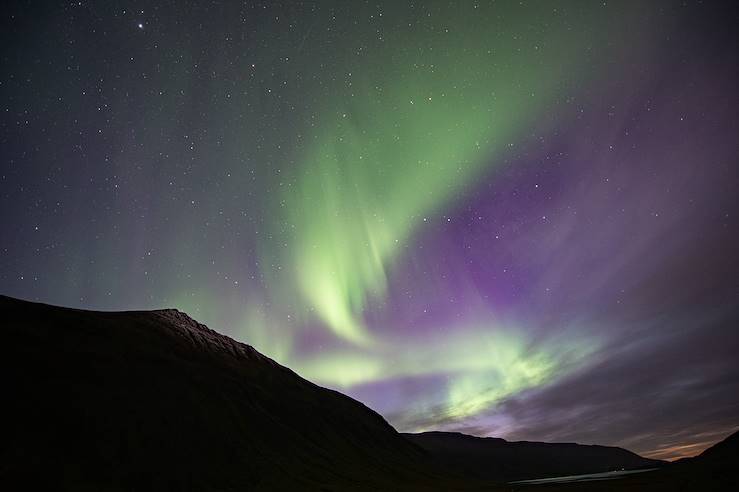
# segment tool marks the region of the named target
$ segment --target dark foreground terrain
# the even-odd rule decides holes
[[[459,433],[437,432],[428,432],[420,434],[403,434],[410,440],[429,452],[445,465],[462,471],[465,476],[490,481],[496,480],[506,482],[536,478],[597,473],[625,469],[643,469],[666,466],[665,462],[647,459],[621,448],[601,446],[589,446],[570,443],[511,442],[498,438],[480,438]]]
[[[310,383],[251,348],[213,331],[175,310],[107,313],[60,308],[0,296],[0,372],[3,384],[3,416],[0,420],[0,490],[286,490],[327,491],[354,490],[729,490],[737,484],[733,474],[737,459],[736,435],[700,457],[655,471],[615,481],[553,486],[505,484],[508,480],[649,466],[655,463],[618,448],[536,443],[517,443],[445,433],[399,435],[381,416],[349,397]]]

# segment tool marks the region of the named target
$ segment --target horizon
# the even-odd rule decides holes
[[[612,445],[652,458],[672,460],[695,455],[737,430],[739,410],[739,331],[738,117],[735,10],[731,2],[544,2],[312,2],[303,3],[141,4],[128,1],[29,6],[11,1],[3,15],[0,207],[5,232],[0,239],[0,292],[16,298],[88,310],[178,309],[213,329],[251,346],[316,384],[342,392],[374,409],[401,433],[437,430],[517,440]]]
[[[674,446],[678,450],[689,449],[688,454],[682,453],[677,454],[674,449],[669,449],[662,452],[658,449],[654,455],[636,453],[643,457],[670,462],[685,458],[698,457],[702,452],[733,434],[739,432],[739,425],[717,440],[711,440],[695,444]],[[74,308],[66,306],[49,304],[35,300],[19,299],[0,293],[0,297],[6,297],[12,299],[65,309],[72,309],[90,312],[119,313],[138,313],[177,310],[207,328],[215,331],[219,334],[231,338],[217,329],[202,323],[188,314],[175,308],[169,308],[163,307],[151,309],[133,309],[121,311],[113,310],[99,311],[83,308]],[[498,436],[469,434],[457,431],[445,431],[431,429],[414,432],[416,433],[435,433],[456,434],[469,437],[503,439],[508,443],[529,442],[553,444],[571,444],[571,442],[557,441],[556,442],[531,440],[507,440]],[[573,444],[607,446],[601,443],[576,442]],[[243,343],[253,348],[247,341],[235,340],[239,343]],[[296,372],[298,376],[309,381],[309,379]],[[668,457],[660,459],[659,455]],[[621,448],[633,452],[629,448]],[[404,432],[394,429],[398,432]]]

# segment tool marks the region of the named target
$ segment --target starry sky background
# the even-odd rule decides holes
[[[737,218],[739,135],[736,11],[730,2],[190,2],[11,2],[2,10],[0,100],[0,293],[72,307],[110,310],[176,307],[217,330],[252,345],[311,380],[349,394],[380,412],[400,431],[449,430],[508,438],[620,445],[653,458],[673,458],[694,454],[739,428],[739,234]]]

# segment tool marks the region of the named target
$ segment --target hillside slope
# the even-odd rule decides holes
[[[175,310],[144,312],[95,312],[61,308],[0,297],[1,328],[0,369],[3,378],[5,417],[0,425],[0,484],[21,483],[27,489],[43,487],[73,490],[378,490],[430,490],[443,479],[429,466],[424,452],[397,433],[379,414],[340,393],[316,386],[245,345],[213,331]]]

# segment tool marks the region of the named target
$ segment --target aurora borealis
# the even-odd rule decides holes
[[[250,344],[308,379],[358,398],[403,432],[440,429],[517,439],[571,441],[624,446],[657,459],[693,455],[739,426],[739,302],[737,195],[738,117],[735,12],[730,3],[665,2],[216,2],[83,2],[44,7],[17,2],[3,13],[2,145],[0,293],[87,309],[148,309],[176,307],[214,329]]]

